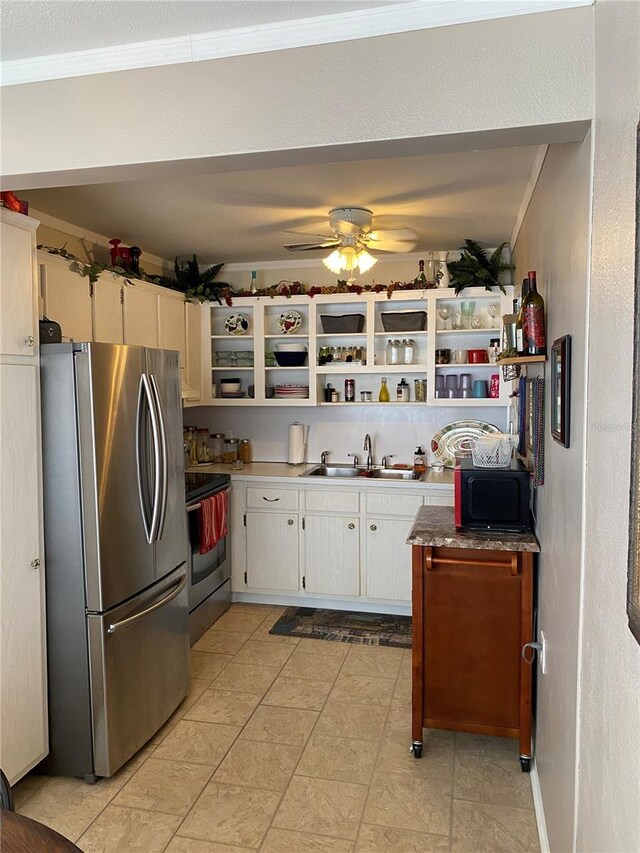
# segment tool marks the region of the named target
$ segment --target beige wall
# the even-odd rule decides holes
[[[581,144],[551,145],[515,246],[516,281],[521,281],[529,269],[537,270],[539,289],[546,301],[548,343],[565,334],[572,335],[571,443],[568,449],[551,439],[548,408],[545,429],[545,483],[537,493],[537,533],[540,540],[538,626],[544,633],[547,645],[547,676],[538,667],[538,692],[535,741],[536,767],[543,799],[547,831],[551,851],[571,851],[573,840],[575,796],[576,747],[575,738],[577,703],[579,625],[583,530],[584,456],[586,356],[586,310],[587,306],[591,163],[591,136]],[[550,390],[547,384],[545,400],[550,401]]]
[[[587,427],[585,547],[579,723],[579,777],[577,815],[577,850],[582,851],[640,851],[640,647],[629,630],[625,611],[629,505],[634,275],[635,158],[636,128],[640,115],[640,4],[618,0],[599,0],[596,4],[596,115],[594,131],[594,168],[589,339],[588,423]]]
[[[301,148],[322,153],[322,146],[345,146],[379,140],[401,140],[510,128],[522,128],[588,121],[593,114],[592,69],[592,8],[580,8],[500,19],[355,41],[231,58],[5,87],[2,92],[2,170],[16,189],[148,176],[168,162],[197,172],[198,160],[269,153],[275,157]],[[137,164],[150,164],[148,171]]]

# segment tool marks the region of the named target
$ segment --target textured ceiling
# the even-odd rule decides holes
[[[397,0],[107,0],[2,0],[2,12],[0,16],[0,46],[3,61],[7,61],[54,54],[182,36],[231,28],[257,26],[284,21],[332,14],[393,4]]]
[[[194,253],[205,262],[234,262],[289,259],[319,256],[307,253],[291,253],[281,247],[286,243],[306,242],[304,234],[328,233],[327,210],[337,206],[364,206],[373,209],[376,228],[413,227],[419,235],[416,251],[456,247],[468,236],[492,246],[510,238],[537,148],[531,147],[493,150],[236,172],[140,182],[115,183],[22,192],[34,208],[103,235],[138,244],[144,251],[167,258]],[[289,231],[303,232],[299,237]]]

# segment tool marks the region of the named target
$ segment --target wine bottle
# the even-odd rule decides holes
[[[520,300],[514,300],[514,311],[517,315],[516,328],[516,347],[519,355],[526,355],[523,329],[524,307],[524,301],[529,289],[529,283],[528,278],[523,278]]]
[[[426,284],[427,280],[424,269],[424,260],[419,260],[419,275],[414,279],[414,283],[419,284]]]
[[[524,346],[524,355],[529,356],[546,356],[546,345],[544,303],[543,297],[537,291],[535,271],[528,271],[528,291],[522,302],[522,315]]]

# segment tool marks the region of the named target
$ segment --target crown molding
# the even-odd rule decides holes
[[[472,22],[594,5],[594,0],[454,0],[409,0],[403,3],[260,25],[225,29],[212,32],[6,61],[0,64],[0,85],[5,86],[136,69],[200,61],[341,42]]]

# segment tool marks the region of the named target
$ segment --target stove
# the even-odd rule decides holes
[[[200,472],[196,473],[185,473],[185,491],[186,501],[189,502],[219,490],[222,487],[230,482],[230,475],[226,474]]]

